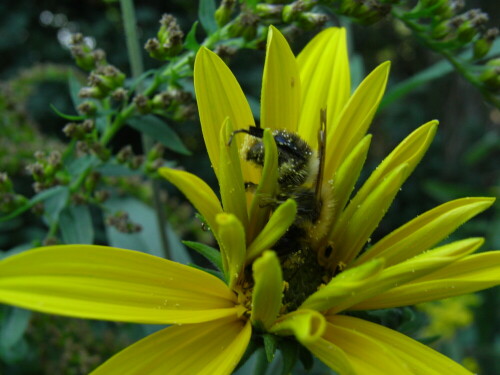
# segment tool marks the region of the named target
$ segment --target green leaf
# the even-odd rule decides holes
[[[122,198],[112,197],[105,202],[104,206],[108,209],[108,213],[113,213],[119,211],[125,211],[129,216],[130,220],[141,225],[142,231],[135,233],[121,233],[113,227],[106,226],[106,232],[110,246],[140,251],[164,258],[165,256],[162,246],[157,218],[153,209],[137,199],[129,197],[121,199]],[[172,256],[172,260],[185,264],[191,261],[189,254],[172,229],[167,225],[167,237]]]
[[[296,363],[299,358],[299,345],[296,341],[286,340],[282,340],[280,343],[280,348],[283,358],[283,368],[281,374],[284,375],[290,374]]]
[[[223,269],[220,251],[207,245],[196,242],[188,241],[182,241],[183,244],[194,250],[203,256],[208,260],[220,271]]]
[[[73,104],[75,108],[79,106],[78,105],[82,103],[83,99],[79,96],[80,89],[81,89],[83,85],[78,80],[73,72],[69,72],[68,77],[68,82],[70,94]]]
[[[254,10],[255,10],[257,5],[259,2],[259,0],[244,0],[245,3],[249,9]]]
[[[42,202],[60,194],[64,194],[69,189],[65,186],[56,186],[45,190],[39,193],[33,197],[27,202],[9,214],[0,218],[0,223],[11,219],[19,215],[28,210],[32,207],[37,203]]]
[[[131,92],[135,91],[137,86],[142,82],[149,77],[157,74],[157,70],[153,69],[146,71],[140,75],[126,84]]]
[[[0,325],[0,345],[3,349],[7,349],[15,346],[22,337],[28,326],[31,315],[31,311],[19,308],[13,307],[5,307],[6,311]]]
[[[215,270],[199,266],[193,263],[188,263],[187,265],[193,268],[195,268],[204,272],[211,274],[226,283],[227,281],[224,276],[223,273]]]
[[[59,217],[61,212],[66,206],[68,202],[69,194],[69,188],[66,186],[60,186],[61,188],[57,194],[53,194],[45,200],[44,207],[44,217],[49,225],[55,222],[59,221]]]
[[[197,27],[199,23],[197,20],[196,22],[194,22],[191,28],[186,37],[185,42],[185,48],[194,52],[197,52],[201,45],[197,42],[196,37],[196,33]]]
[[[88,206],[82,205],[70,206],[63,210],[60,215],[60,228],[63,241],[67,244],[92,244],[94,239],[94,232],[91,214]]]
[[[171,150],[186,155],[191,155],[190,151],[185,146],[177,134],[163,121],[157,117],[152,115],[147,115],[145,116],[135,116],[128,119],[127,124],[137,130],[149,136]]]
[[[68,115],[61,112],[53,105],[51,103],[50,106],[54,112],[64,119],[72,121],[81,121],[86,119],[87,118],[86,116],[78,115]]]
[[[199,5],[198,17],[201,23],[207,34],[211,34],[215,32],[218,28],[214,15],[216,10],[216,5],[214,0],[200,0]]]
[[[88,168],[95,167],[101,163],[100,159],[99,159],[94,155],[84,155],[84,156],[76,158],[68,162],[67,170],[72,177],[75,178],[79,176],[87,170]]]
[[[271,334],[265,334],[261,337],[263,337],[264,347],[266,355],[267,360],[270,364],[274,358],[277,347],[277,337]]]

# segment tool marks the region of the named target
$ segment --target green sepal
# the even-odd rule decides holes
[[[223,269],[222,262],[220,251],[216,249],[204,244],[196,242],[188,241],[182,241],[183,244],[194,250],[204,257],[220,271],[224,270]]]
[[[220,279],[221,280],[226,283],[227,281],[225,278],[224,274],[221,272],[203,267],[197,265],[193,263],[188,263],[187,265],[191,267],[202,271],[210,274]]]
[[[263,340],[266,357],[268,362],[271,363],[274,358],[278,343],[277,337],[275,335],[271,334],[263,334],[262,336]]]

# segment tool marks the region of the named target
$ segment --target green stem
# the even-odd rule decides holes
[[[138,36],[136,30],[136,21],[133,0],[120,0],[123,19],[126,39],[129,58],[133,78],[137,78],[144,72]],[[153,201],[159,232],[164,254],[167,259],[171,258],[166,231],[166,219],[162,204],[160,197],[160,187],[158,181],[153,180],[152,185]],[[122,112],[116,118],[111,127],[112,130],[102,142],[107,142],[118,130],[135,109],[135,105],[131,104]],[[146,135],[142,134],[142,142],[145,155],[152,148],[154,141]],[[142,91],[142,84],[138,84],[137,91]],[[154,89],[149,86],[148,91],[153,92]]]

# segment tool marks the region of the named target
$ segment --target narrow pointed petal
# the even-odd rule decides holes
[[[240,275],[242,271],[245,262],[246,244],[244,228],[235,215],[225,213],[217,215],[216,219],[218,226],[218,241],[221,248],[221,256],[227,280],[229,280],[229,286],[232,288]]]
[[[233,292],[219,279],[207,273],[170,261],[140,252],[100,246],[84,245],[65,245],[35,249],[6,259],[0,262],[0,302],[43,312],[83,318],[142,323],[167,324],[203,322],[230,316],[236,316],[241,310],[236,304],[236,298]]]
[[[93,375],[160,375],[167,374],[171,375],[192,374],[220,375],[231,374],[241,358],[248,345],[251,334],[251,325],[240,320],[219,320],[214,322],[168,327],[141,340],[117,354],[90,374]]]
[[[271,327],[270,332],[279,335],[288,335],[292,334],[303,344],[311,343],[320,338],[324,333],[326,326],[326,322],[324,316],[317,312],[318,311],[302,309],[303,310],[297,310],[287,314],[282,317]]]
[[[331,175],[329,171],[325,171],[325,180],[332,192],[331,202],[334,202],[331,215],[328,222],[329,229],[327,230],[328,234],[328,238],[333,227],[333,223],[337,222],[338,217],[342,212],[350,197],[365,161],[370,144],[371,139],[371,135],[366,135],[352,151],[335,174]],[[330,253],[326,257],[325,252],[328,246],[316,246],[323,250],[317,255],[323,264],[329,264],[334,254]]]
[[[369,262],[358,267],[342,272],[336,276],[326,285],[314,293],[303,302],[299,309],[309,309],[319,311],[325,311],[337,305],[350,296],[360,292],[377,279],[377,275],[382,271],[384,264],[382,260],[378,260],[373,262]]]
[[[334,252],[332,268],[337,264],[347,264],[357,256],[387,211],[405,179],[407,175],[407,165],[403,164],[391,172],[372,192],[364,201],[359,201],[354,198],[340,217],[331,241]]]
[[[328,125],[326,150],[328,150],[325,160],[325,170],[335,172],[347,155],[364,136],[377,109],[386,87],[390,64],[386,62],[380,65],[369,74],[358,87],[345,106],[337,121]]]
[[[217,197],[211,188],[201,179],[195,175],[184,171],[167,168],[159,168],[159,174],[168,180],[178,188],[195,207],[207,222],[210,227],[215,233],[216,225],[215,219],[216,215],[223,212],[221,205]]]
[[[368,196],[387,176],[391,172],[402,164],[408,164],[407,172],[405,179],[410,175],[425,154],[436,133],[438,121],[430,121],[414,131],[403,140],[380,164],[360,189],[353,200],[357,205],[368,197]]]
[[[263,140],[265,152],[264,159],[264,164],[260,181],[253,198],[250,209],[248,235],[247,240],[251,243],[260,231],[261,231],[269,217],[271,209],[270,205],[265,203],[265,200],[274,199],[278,184],[278,153],[276,144],[273,135],[269,129],[264,130]]]
[[[394,330],[354,317],[336,315],[329,318],[328,331],[332,341],[347,353],[358,374],[401,374],[434,375],[452,374],[457,375],[473,375],[469,371],[445,356],[422,344]],[[384,349],[378,352],[368,347],[375,344]],[[398,369],[390,370],[388,366],[397,365]],[[364,362],[355,364],[354,360]]]
[[[284,235],[292,223],[294,222],[297,210],[297,205],[294,200],[288,199],[285,203],[281,204],[272,214],[265,226],[251,244],[247,251],[247,260],[249,262],[259,256],[264,250],[269,249]]]
[[[397,374],[414,374],[410,372],[404,362],[393,353],[387,346],[380,342],[374,337],[369,336],[360,331],[348,320],[346,325],[337,324],[336,317],[329,317],[326,326],[325,333],[321,339],[341,350],[345,357],[345,361],[353,368],[353,373],[358,375],[367,374],[374,375]],[[306,345],[307,348],[314,352],[315,347]],[[326,358],[325,364],[329,364],[330,360]]]
[[[358,307],[350,308],[354,305],[395,288],[432,273],[439,269],[449,265],[461,258],[471,253],[481,246],[484,240],[480,238],[473,238],[456,242],[442,246],[419,255],[402,263],[387,268],[378,274],[376,279],[365,287],[354,292],[348,295],[334,307],[329,312],[330,314],[337,313],[349,308],[354,310]]]
[[[476,215],[490,207],[496,199],[492,198],[463,198],[448,202],[422,214],[388,235],[379,241],[356,260],[353,265],[360,264],[370,259],[382,257],[386,260],[388,264],[394,264],[424,251],[443,240],[458,227]]]
[[[419,303],[442,299],[469,293],[500,285],[500,251],[490,251],[490,252],[473,255],[467,257],[459,260],[443,268],[411,282],[405,285],[392,289],[387,292],[362,302],[354,306],[357,309],[369,309],[388,308],[398,306],[414,305]]]
[[[261,102],[261,124],[262,128],[285,129],[295,132],[297,131],[300,106],[300,76],[295,58],[285,38],[274,26],[270,26],[268,35],[266,57],[263,75]]]
[[[298,133],[313,148],[317,148],[317,135],[320,122],[320,109],[327,109],[327,124],[334,124],[337,120],[350,95],[350,76],[345,28],[328,28],[317,35],[310,41],[297,57],[301,80],[301,99],[302,105]]]
[[[216,175],[219,173],[219,162],[220,128],[227,117],[229,118],[236,129],[248,128],[250,125],[254,125],[254,121],[251,110],[242,90],[233,74],[223,61],[214,53],[202,46],[197,54],[194,67],[194,83],[203,135],[209,156]],[[235,141],[238,146],[240,141],[236,137]]]
[[[277,255],[272,251],[267,251],[252,264],[253,276],[255,284],[252,295],[252,305],[251,320],[253,324],[266,330],[268,330],[275,321],[282,306],[283,282],[281,267]]]
[[[235,142],[228,143],[234,130],[228,117],[221,128],[220,143],[220,159],[221,167],[219,173],[219,183],[222,203],[225,212],[234,214],[246,229],[248,223],[248,218],[245,188],[237,146]]]
[[[317,358],[337,373],[343,375],[360,375],[354,369],[348,356],[341,348],[336,345],[334,339],[329,332],[329,324],[327,324],[326,333],[320,338],[308,344],[304,344],[309,351]]]

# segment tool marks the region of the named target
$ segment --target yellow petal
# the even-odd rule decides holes
[[[345,360],[353,369],[352,373],[360,375],[367,374],[374,375],[397,374],[413,374],[407,368],[404,362],[399,358],[386,346],[374,338],[358,331],[353,324],[346,324],[346,326],[336,323],[336,317],[329,317],[326,325],[326,329],[322,339],[327,343],[332,344],[339,348],[345,356]],[[314,351],[315,347],[306,345],[310,349]],[[326,363],[328,366],[331,360],[327,359]],[[349,319],[346,323],[351,323]]]
[[[303,310],[297,310],[287,314],[282,317],[271,327],[270,332],[280,335],[288,335],[292,334],[303,344],[311,343],[320,338],[323,334],[325,330],[326,324],[324,316],[317,312],[318,311],[302,309]]]
[[[285,233],[293,222],[294,222],[297,210],[297,205],[294,200],[288,199],[285,203],[281,204],[272,214],[265,226],[251,244],[247,251],[247,261],[251,261],[258,256],[265,250],[271,248]]]
[[[302,107],[298,133],[313,148],[317,148],[317,135],[320,122],[320,109],[327,109],[327,124],[334,124],[337,120],[350,95],[350,76],[345,29],[341,28],[328,28],[317,35],[310,41],[297,57],[301,80],[301,97]]]
[[[458,227],[465,222],[486,209],[492,205],[495,199],[493,198],[461,198],[441,205],[419,216],[391,233],[379,241],[365,253],[360,256],[353,264],[359,264],[370,259],[381,257],[385,258],[388,264],[394,264],[417,254],[428,249],[445,238]]]
[[[400,333],[385,327],[353,317],[336,315],[328,318],[328,332],[333,342],[346,352],[353,364],[358,374],[403,374],[436,375],[450,374],[457,375],[473,375],[470,372],[452,360],[424,345]],[[377,345],[383,350],[379,350],[374,346],[370,349],[371,345]],[[392,370],[388,368],[394,365],[398,366]],[[361,362],[356,364],[354,360]]]
[[[407,172],[405,179],[411,174],[424,155],[433,139],[437,129],[438,121],[430,121],[414,131],[403,140],[380,164],[370,176],[357,193],[353,200],[357,205],[364,200],[387,176],[391,172],[402,164],[408,164]]]
[[[358,309],[374,309],[398,306],[414,305],[418,303],[441,299],[469,293],[496,286],[500,284],[500,251],[495,251],[469,256],[459,260],[441,269],[436,271],[405,285],[396,288],[360,303],[355,306]]]
[[[271,209],[269,203],[269,199],[274,199],[278,184],[278,153],[276,144],[273,135],[269,129],[264,129],[263,141],[265,153],[264,158],[264,164],[260,181],[253,198],[250,209],[248,235],[247,241],[252,242],[264,226],[268,219]],[[266,198],[268,201],[266,204]]]
[[[236,315],[242,309],[236,305],[234,293],[219,279],[207,273],[170,261],[140,252],[100,246],[84,245],[66,245],[35,249],[6,259],[0,262],[0,302],[43,312],[85,318],[142,323],[165,324],[202,322]]]
[[[484,241],[482,238],[474,238],[455,242],[442,246],[415,257],[404,262],[385,269],[377,275],[376,279],[365,287],[347,296],[337,305],[330,310],[331,314],[339,312],[349,308],[355,310],[360,308],[356,304],[394,288],[400,286],[431,273],[441,268],[445,267],[479,248]]]
[[[352,150],[365,134],[376,111],[385,90],[389,71],[390,64],[385,62],[372,71],[363,81],[356,90],[347,103],[337,121],[328,124],[325,163],[325,170],[335,172],[346,156]]]
[[[252,264],[253,276],[255,284],[252,295],[252,306],[251,319],[253,324],[266,330],[275,322],[282,305],[283,281],[281,268],[277,255],[272,251],[267,251]]]
[[[247,128],[255,123],[248,103],[236,79],[230,70],[218,56],[204,47],[201,47],[197,54],[194,67],[194,83],[198,107],[202,128],[203,135],[207,149],[211,162],[217,176],[219,172],[219,162],[220,128],[227,117],[229,118],[236,129]],[[235,141],[239,147],[239,140],[236,136]]]
[[[270,26],[268,35],[266,57],[263,75],[261,102],[261,124],[262,128],[285,129],[296,132],[298,123],[300,106],[300,78],[295,58],[286,40],[276,27]]]
[[[333,251],[333,266],[340,262],[347,264],[359,253],[387,211],[400,188],[407,174],[407,165],[403,164],[391,172],[372,192],[364,201],[359,201],[354,198],[340,217],[336,226],[331,240]]]
[[[196,374],[217,375],[230,375],[243,355],[251,336],[251,325],[240,320],[229,321],[225,319],[212,322],[168,327],[143,339],[114,356],[90,375],[137,375],[141,374],[156,375]]]
[[[246,244],[244,228],[235,215],[225,213],[217,215],[216,219],[218,226],[218,239],[221,250],[221,257],[223,261],[224,269],[226,276],[229,281],[230,288],[232,288],[240,275],[242,271],[245,262]]]
[[[246,229],[248,225],[248,218],[244,182],[240,162],[238,150],[235,142],[232,141],[228,146],[233,130],[231,122],[228,117],[221,128],[220,143],[220,159],[221,167],[219,171],[219,183],[222,202],[225,212],[233,213],[243,225]]]
[[[329,367],[341,375],[360,375],[354,369],[349,358],[343,350],[335,344],[335,342],[329,333],[329,324],[327,324],[326,333],[320,338],[312,342],[305,345],[310,352]]]
[[[325,179],[327,183],[331,183],[328,180],[328,176],[332,176],[331,182],[332,200],[334,202],[332,215],[331,216],[331,222],[335,223],[338,216],[344,208],[350,196],[364,164],[371,140],[371,135],[366,135],[352,151],[337,171],[334,176],[329,174],[329,171],[325,171]],[[327,261],[325,258],[324,260],[325,264]]]
[[[203,180],[192,174],[184,171],[167,168],[159,168],[159,173],[177,187],[195,207],[205,219],[214,233],[216,232],[216,224],[215,219],[216,215],[223,212],[221,205],[217,197],[213,191]]]
[[[339,304],[347,298],[358,293],[377,280],[377,275],[382,271],[384,263],[381,259],[375,262],[370,262],[349,270],[342,272],[336,276],[325,286],[321,288],[305,300],[300,307],[300,309],[310,309],[320,311],[325,311]]]

